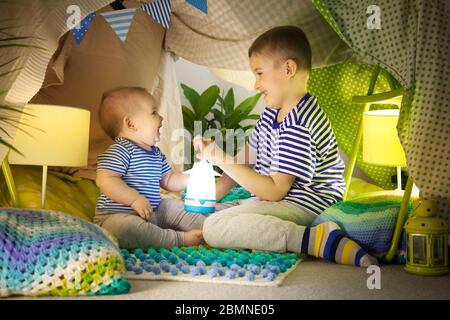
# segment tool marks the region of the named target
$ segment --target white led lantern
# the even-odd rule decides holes
[[[185,199],[185,211],[190,212],[205,214],[209,214],[215,212],[216,197],[215,176],[220,176],[220,174],[214,171],[212,164],[205,160],[194,163],[193,168],[184,172],[190,174]]]

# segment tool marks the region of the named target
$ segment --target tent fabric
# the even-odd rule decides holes
[[[57,2],[35,1],[20,1],[16,4],[2,5],[5,12],[13,12],[23,20],[30,21],[28,27],[16,30],[15,35],[30,35],[34,37],[30,43],[43,49],[16,48],[14,53],[21,57],[13,67],[23,66],[22,70],[1,80],[1,88],[8,90],[6,99],[9,103],[22,104],[29,102],[68,105],[91,110],[89,166],[86,170],[79,170],[75,175],[92,178],[97,156],[111,142],[99,128],[96,110],[101,92],[115,85],[139,85],[158,92],[165,97],[161,105],[172,113],[170,124],[163,127],[161,149],[169,151],[174,146],[168,135],[176,126],[182,127],[179,97],[171,62],[160,55],[165,31],[152,18],[141,9],[137,8],[126,41],[122,44],[106,21],[97,14],[81,42],[77,44],[71,32],[67,33],[66,21],[68,16],[66,10],[69,5],[78,5],[81,10],[81,20],[93,12],[100,13],[113,10],[107,4],[112,1],[87,1],[61,1]],[[266,29],[278,24],[301,24],[308,34],[314,51],[314,65],[328,64],[348,59],[354,54],[333,32],[309,1],[269,1],[256,5],[249,1],[210,1],[207,15],[182,0],[174,0],[171,21],[165,40],[168,49],[195,62],[213,67],[226,67],[230,69],[248,69],[247,49],[253,39]],[[167,66],[157,72],[170,78],[171,83],[156,75],[157,64]],[[139,7],[143,2],[125,1],[126,7]],[[14,137],[15,127],[5,128],[10,135]],[[6,149],[0,146],[0,159],[6,154]],[[154,79],[162,86],[158,89],[152,84]]]
[[[177,142],[171,139],[172,132],[177,128],[183,127],[180,97],[174,69],[173,60],[169,53],[163,51],[162,46],[164,35],[164,29],[148,15],[141,10],[137,10],[125,43],[119,39],[106,21],[97,15],[82,42],[78,45],[72,35],[68,32],[61,40],[60,46],[49,63],[45,80],[39,92],[31,99],[31,103],[47,103],[57,105],[65,105],[85,108],[91,111],[91,118],[89,152],[88,167],[84,169],[60,168],[65,173],[68,169],[75,176],[94,179],[97,157],[101,153],[112,143],[111,139],[104,133],[100,126],[97,113],[103,91],[119,86],[138,86],[146,88],[149,92],[153,93],[160,106],[159,112],[166,119],[170,117],[170,121],[165,120],[161,133],[161,140],[158,144],[166,154],[171,165],[177,169],[182,169],[182,164],[183,155],[175,155],[179,159],[171,159],[171,151]]]
[[[332,125],[340,149],[347,155],[351,154],[360,124],[363,108],[361,104],[353,104],[351,100],[353,96],[364,96],[367,92],[372,74],[373,68],[366,65],[349,62],[339,64],[315,69],[311,73],[308,83],[308,91],[312,94],[316,96],[322,109],[325,111]],[[396,176],[396,168],[379,166],[369,164],[362,161],[362,147],[361,144],[358,154],[356,164],[373,182],[385,189],[394,189],[398,186],[392,180],[392,176]],[[384,74],[381,74],[374,89],[374,93],[385,92],[390,90],[389,84]],[[396,106],[390,105],[374,105],[370,110],[383,109],[391,109]]]
[[[328,65],[348,60],[355,56],[354,52],[342,42],[315,8],[310,0],[269,0],[265,1],[243,0],[222,0],[208,1],[208,14],[203,13],[183,0],[174,0],[170,27],[167,32],[165,45],[166,49],[194,63],[220,69],[241,70],[249,70],[247,51],[254,39],[263,32],[277,25],[295,25],[301,27],[309,38],[313,54],[313,67]]]
[[[6,102],[16,105],[22,105],[30,100],[40,88],[43,82],[48,62],[58,46],[58,40],[67,30],[67,14],[66,10],[69,5],[78,5],[81,10],[81,18],[103,7],[112,1],[108,0],[61,0],[57,1],[37,0],[29,1],[20,0],[16,1],[4,1],[0,2],[1,27],[8,29],[3,29],[3,33],[11,34],[17,36],[30,36],[34,38],[21,42],[38,48],[15,47],[3,48],[0,53],[1,62],[3,63],[15,58],[13,62],[2,68],[1,73],[16,70],[0,78],[0,88],[8,91],[6,95],[0,96],[0,103]],[[16,129],[12,126],[5,125],[4,129],[13,137]],[[8,151],[5,147],[0,146],[0,160],[2,161]],[[12,141],[5,132],[0,131],[1,137],[7,141]],[[6,113],[9,118],[16,118],[16,114]]]
[[[381,28],[367,28],[367,8],[374,3],[369,0],[355,2],[350,0],[313,0],[314,4],[344,41],[357,52],[372,63],[380,65],[390,71],[402,85],[405,90],[398,126],[399,136],[405,151],[409,173],[425,197],[436,201],[439,207],[439,214],[450,224],[450,143],[450,67],[450,2],[443,0],[430,1],[422,0],[376,1],[381,17]]]
[[[8,89],[6,100],[12,103],[26,103],[37,91],[40,87],[42,83],[46,68],[51,56],[56,49],[58,44],[58,40],[67,30],[67,24],[68,14],[65,10],[71,5],[76,5],[80,7],[82,18],[88,14],[101,8],[108,4],[111,0],[74,0],[48,1],[44,0],[30,1],[18,0],[20,1],[7,1],[0,3],[0,10],[6,19],[2,21],[2,27],[10,24],[19,28],[13,27],[7,32],[17,35],[21,35],[32,36],[33,38],[30,44],[40,48],[14,48],[8,49],[8,56],[20,58],[11,66],[11,69],[24,68],[18,73],[14,73],[5,78],[1,78],[0,87],[4,89]]]

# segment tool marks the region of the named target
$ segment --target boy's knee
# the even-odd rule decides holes
[[[221,218],[220,215],[214,214],[212,214],[206,218],[203,224],[203,236],[204,240],[210,245],[213,246],[219,246],[219,239],[221,238],[220,233],[220,222]]]

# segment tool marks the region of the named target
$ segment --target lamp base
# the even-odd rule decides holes
[[[449,268],[445,266],[439,267],[433,267],[433,268],[418,266],[414,266],[407,264],[406,264],[404,268],[404,270],[408,272],[416,275],[427,276],[438,276],[447,274],[449,272]]]
[[[215,207],[216,201],[214,200],[201,199],[187,198],[186,196],[185,201],[185,211],[193,213],[208,214],[215,212]]]

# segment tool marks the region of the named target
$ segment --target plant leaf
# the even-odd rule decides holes
[[[261,93],[259,93],[252,96],[250,97],[241,102],[236,108],[235,110],[239,110],[239,111],[244,117],[248,115],[254,108],[259,100],[261,96]]]
[[[188,86],[184,84],[181,84],[182,89],[185,96],[190,103],[195,115],[194,118],[197,119],[198,109],[199,109],[198,105],[200,96],[195,90]]]
[[[1,74],[0,73],[0,77],[2,77],[10,73],[12,73],[16,71],[23,69],[21,68],[17,68],[19,69],[14,69]]]
[[[214,119],[218,121],[220,125],[220,127],[223,127],[224,125],[224,116],[222,112],[216,109],[212,109],[211,112],[213,113],[214,117]]]
[[[45,49],[37,46],[36,46],[24,44],[12,43],[10,44],[6,44],[0,45],[0,48],[15,47],[29,47],[41,49]]]
[[[182,107],[183,119],[184,125],[188,130],[193,131],[194,122],[195,120],[195,116],[193,112],[187,107],[183,105]]]
[[[25,112],[22,110],[17,109],[18,107],[4,105],[0,105],[0,110],[8,110],[10,111],[19,113],[34,117],[35,117],[35,115]],[[0,90],[0,95],[8,91],[6,90]]]
[[[15,57],[17,58],[14,58],[0,65],[0,69],[1,68],[6,65],[18,59],[20,57]]]
[[[217,100],[220,93],[220,89],[217,85],[213,85],[204,91],[201,95],[198,102],[199,102],[199,114],[196,115],[199,116],[199,120],[205,117],[216,103]]]
[[[251,120],[258,120],[260,119],[260,115],[254,114],[250,114],[252,115],[248,115],[244,118],[246,119]]]
[[[256,126],[252,125],[249,125],[244,127],[241,129],[245,132],[250,129],[252,129]]]
[[[213,119],[211,120],[209,120],[208,123],[209,128],[212,128],[217,129],[216,121]]]
[[[4,132],[6,135],[12,139],[12,136],[4,129],[0,127],[0,130]]]
[[[189,121],[193,122],[195,119],[195,115],[193,111],[186,106],[184,104],[182,107],[183,116],[186,116]]]
[[[6,146],[8,148],[13,150],[23,156],[23,153],[22,153],[17,149],[13,146],[4,140],[5,139],[0,138],[0,145]]]
[[[4,38],[0,38],[0,43],[1,41],[5,41],[18,40],[29,39],[32,37],[26,36],[20,36],[22,37],[12,36],[14,37]]]
[[[236,109],[231,115],[227,120],[226,118],[225,124],[226,128],[233,129],[242,121],[244,120],[244,118],[240,111]]]
[[[226,113],[231,113],[234,109],[235,101],[233,88],[230,88],[227,93],[223,100],[224,100],[224,105]]]

